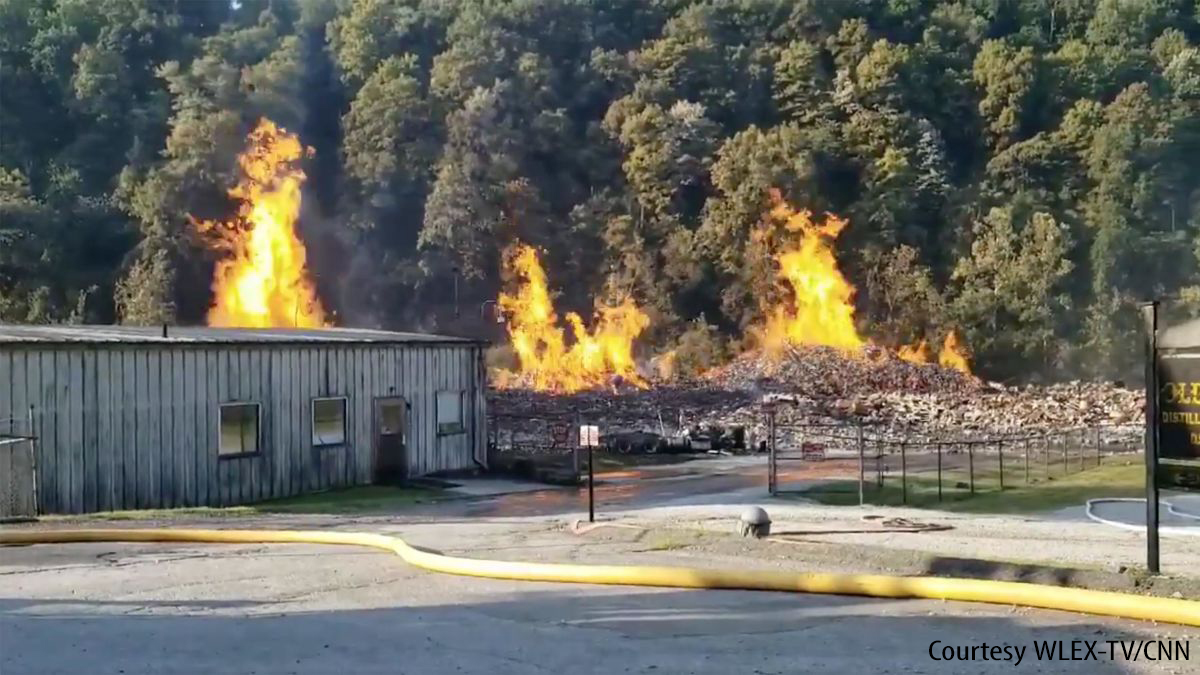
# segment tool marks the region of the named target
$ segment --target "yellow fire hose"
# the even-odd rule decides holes
[[[359,546],[389,550],[416,567],[449,574],[512,580],[687,588],[761,590],[900,598],[919,598],[1002,604],[1200,626],[1200,602],[1025,583],[953,578],[805,573],[756,570],[713,570],[679,567],[541,563],[460,558],[418,549],[396,537],[367,533],[326,531],[162,529],[89,529],[81,530],[17,531],[0,532],[0,545],[15,545],[95,542],[288,543]]]

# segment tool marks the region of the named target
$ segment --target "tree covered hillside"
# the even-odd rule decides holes
[[[318,290],[341,324],[487,333],[497,329],[479,310],[501,287],[501,250],[517,239],[539,247],[562,309],[590,311],[593,302],[630,293],[653,319],[642,346],[649,351],[674,347],[695,367],[718,361],[760,316],[761,300],[778,293],[772,260],[751,235],[776,187],[792,205],[849,220],[837,242],[840,267],[857,288],[858,323],[873,340],[896,346],[959,327],[983,371],[995,377],[1126,376],[1139,368],[1138,300],[1167,294],[1200,313],[1200,30],[1195,0],[462,0],[243,0],[233,3],[174,0],[0,0],[0,320],[14,322],[202,323],[209,301],[213,254],[198,242],[190,219],[222,218],[235,208],[228,196],[246,134],[264,116],[293,131],[310,147],[301,226]]]

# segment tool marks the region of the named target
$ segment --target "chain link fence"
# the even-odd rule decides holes
[[[1115,457],[1142,452],[1142,427],[1101,425],[1019,434],[917,434],[860,424],[777,424],[772,413],[767,411],[768,487],[771,494],[800,493],[819,497],[824,494],[845,495],[833,501],[886,504],[925,505],[1056,480],[1099,466]]]
[[[675,420],[673,424],[608,419],[571,410],[540,415],[491,412],[488,422],[489,466],[497,471],[553,484],[578,484],[587,470],[586,452],[581,452],[580,428],[585,425],[598,427],[599,450],[616,460],[613,467],[659,461],[651,458],[620,460],[612,455],[661,455],[712,451],[762,457],[767,467],[767,488],[771,494],[801,493],[835,503],[930,505],[1062,479],[1119,457],[1141,453],[1143,429],[1137,425],[1092,425],[1026,433],[926,433],[877,425],[843,422],[798,424],[778,422],[770,406],[765,406],[759,419],[745,425],[720,427]]]

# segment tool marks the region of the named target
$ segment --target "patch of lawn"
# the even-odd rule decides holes
[[[192,507],[173,509],[153,509],[112,511],[92,513],[81,516],[43,516],[42,520],[50,520],[59,519],[72,520],[80,518],[117,521],[159,520],[177,518],[203,518],[207,517],[218,518],[241,517],[257,515],[261,513],[252,506],[235,506],[233,507]]]
[[[1002,491],[998,490],[998,481],[981,481],[977,475],[975,494],[955,486],[956,480],[943,481],[943,496],[940,502],[937,497],[937,481],[926,474],[909,477],[907,483],[907,506],[970,513],[1025,513],[1054,510],[1083,504],[1088,499],[1103,497],[1135,497],[1144,495],[1144,465],[1137,460],[1123,459],[1079,472],[1025,484],[1022,477],[1014,475],[1008,482],[1009,487]],[[857,481],[831,481],[797,493],[799,497],[830,505],[858,505]],[[903,504],[903,492],[898,477],[887,480],[882,488],[868,483],[865,494],[866,503],[874,505],[898,506]]]
[[[644,551],[670,551],[683,549],[696,544],[699,539],[699,534],[692,532],[666,531],[654,531],[646,541]]]
[[[308,514],[338,514],[391,511],[416,504],[435,501],[441,490],[424,487],[361,486],[267,501],[252,504],[227,507],[199,507],[172,509],[155,509],[105,512],[89,514],[88,518],[117,521],[124,520],[152,520],[211,517],[216,518],[244,517],[277,513]]]
[[[424,487],[362,486],[347,489],[304,495],[259,503],[251,507],[266,513],[339,513],[373,511],[386,511],[415,504],[433,502],[442,491]]]

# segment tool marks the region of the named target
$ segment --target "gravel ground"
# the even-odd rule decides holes
[[[801,532],[804,538],[824,542],[874,546],[944,556],[1103,569],[1145,566],[1145,535],[1096,523],[1082,517],[1082,507],[1045,516],[1022,515],[976,515],[890,507],[843,507],[765,500],[761,490],[746,490],[742,494],[726,495],[721,503],[678,505],[604,514],[611,519],[650,527],[710,529],[725,532],[733,531],[741,511],[749,504],[764,506],[773,520],[773,532]],[[1200,537],[1171,537],[1164,537],[1161,549],[1163,574],[1200,577]],[[885,518],[902,518],[952,527],[948,531],[915,533],[879,531],[868,533],[837,531],[861,529]],[[873,521],[864,521],[864,516],[881,516]]]

